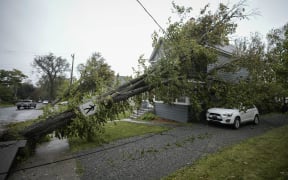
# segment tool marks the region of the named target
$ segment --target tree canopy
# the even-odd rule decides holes
[[[228,99],[222,96],[230,90],[231,95],[236,93],[234,88],[235,84],[229,84],[225,82],[215,81],[215,71],[207,72],[207,65],[217,62],[217,52],[214,46],[223,46],[229,44],[229,36],[235,32],[237,25],[237,21],[249,18],[255,11],[246,12],[246,5],[244,0],[231,6],[220,3],[217,10],[214,13],[209,10],[209,3],[200,11],[200,15],[195,18],[190,16],[191,7],[185,7],[173,4],[174,11],[180,15],[180,20],[176,22],[171,22],[167,29],[164,37],[160,37],[156,34],[154,37],[154,43],[155,47],[159,46],[159,41],[163,52],[162,56],[152,68],[148,68],[145,73],[148,74],[147,81],[155,87],[151,93],[165,102],[169,103],[174,102],[176,98],[183,96],[188,96],[195,112],[195,117],[199,117],[199,113],[209,106],[229,104],[240,102],[239,96],[232,96]],[[220,101],[211,101],[211,95],[215,94]],[[220,67],[219,70],[224,68]],[[167,83],[162,83],[166,81]]]
[[[282,27],[278,29],[274,29],[270,31],[267,36],[268,42],[268,49],[267,58],[269,63],[272,64],[272,67],[275,73],[275,81],[284,85],[287,90],[288,87],[288,23]]]
[[[49,87],[49,99],[51,100],[55,99],[56,93],[55,95],[56,89],[56,80],[61,76],[63,76],[63,73],[68,70],[69,66],[69,64],[66,59],[61,58],[63,57],[58,57],[50,53],[50,54],[42,56],[38,56],[34,58],[34,60],[32,64],[33,67],[36,68],[39,73],[41,73],[43,81],[44,79],[46,84],[46,81]]]
[[[91,57],[86,61],[86,64],[79,64],[78,66],[78,70],[80,73],[79,86],[81,86],[81,92],[90,92],[96,94],[107,91],[107,89],[112,88],[112,86],[115,80],[115,77],[114,72],[110,67],[105,61],[105,60],[101,55],[100,53],[93,53]]]
[[[18,90],[22,82],[27,76],[23,74],[20,70],[14,69],[12,71],[1,69],[0,72],[0,98],[1,100],[10,102],[17,99]]]

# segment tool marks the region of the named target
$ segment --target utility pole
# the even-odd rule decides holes
[[[70,79],[70,86],[69,91],[70,91],[72,84],[73,74],[74,60],[75,54],[73,54],[71,55],[72,59],[72,67]]]

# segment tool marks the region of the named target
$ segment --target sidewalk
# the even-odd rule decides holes
[[[8,179],[12,180],[25,179],[37,180],[40,179],[59,179],[76,180],[80,179],[79,175],[76,173],[77,167],[77,162],[79,165],[80,160],[76,158],[73,158],[73,154],[69,154],[69,145],[67,139],[61,139],[54,138],[49,142],[43,143],[36,148],[36,151],[34,156],[30,158],[25,162],[20,165],[15,169],[12,170],[15,172],[12,172]],[[150,121],[146,121],[134,120],[128,118],[121,120],[115,120],[115,122],[120,121],[130,122],[134,123],[154,125],[168,125],[171,123],[162,123]],[[113,146],[113,142],[109,145],[104,145],[107,146]],[[57,163],[51,163],[55,161]],[[69,160],[64,160],[68,158]],[[71,157],[73,159],[69,159]]]
[[[60,139],[54,138],[49,142],[43,143],[36,148],[36,154],[23,163],[17,166],[16,168],[12,169],[12,174],[7,178],[11,180],[27,179],[32,180],[36,180],[40,179],[42,180],[59,179],[76,180],[80,179],[76,172],[77,166],[77,160],[73,159],[66,160],[62,161],[64,159],[68,159],[72,155],[68,153],[69,149],[69,145],[67,139]]]
[[[25,140],[20,140],[18,141],[10,141],[0,142],[0,160],[1,158],[0,165],[0,180],[5,180],[8,175],[10,168],[11,167],[13,163],[19,148],[21,148],[25,147],[27,141]]]
[[[183,123],[175,122],[177,121],[167,120],[159,120],[147,121],[139,120],[135,120],[128,118],[126,118],[118,121],[122,121],[136,123],[142,124],[155,125],[164,126],[175,127],[183,125]]]

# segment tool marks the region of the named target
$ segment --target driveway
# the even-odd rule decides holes
[[[268,115],[261,118],[261,125],[255,126],[250,124],[242,126],[240,129],[236,130],[226,127],[215,125],[208,125],[205,123],[194,123],[189,126],[176,126],[169,131],[159,134],[152,134],[120,140],[91,150],[72,155],[77,156],[76,161],[77,167],[84,170],[80,178],[82,179],[153,179],[159,179],[164,176],[166,176],[187,165],[193,164],[193,162],[201,157],[214,152],[222,148],[239,142],[245,139],[262,134],[271,129],[288,124],[288,117],[280,114]],[[28,169],[25,171],[20,171],[13,173],[11,179],[17,179],[17,174],[26,174],[25,178],[34,179],[32,174],[41,174],[41,169],[48,169],[48,165],[36,168]],[[60,168],[64,166],[71,167],[70,159],[59,163],[49,164],[50,168]],[[62,179],[68,179],[67,174],[72,172],[61,171],[55,177]],[[73,175],[74,179],[78,179],[79,177]]]

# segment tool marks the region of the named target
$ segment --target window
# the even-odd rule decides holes
[[[175,102],[175,104],[190,104],[190,100],[189,97],[183,96],[178,98],[177,98]]]

